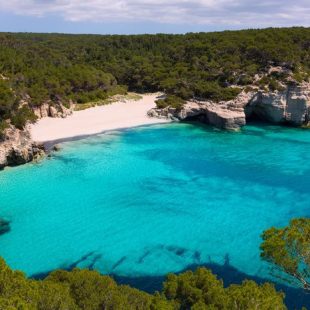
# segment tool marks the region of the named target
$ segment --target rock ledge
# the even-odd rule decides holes
[[[175,120],[198,120],[204,123],[212,125],[218,128],[232,130],[237,130],[246,124],[246,119],[254,117],[269,122],[279,124],[286,124],[294,126],[310,126],[310,83],[304,82],[298,85],[289,85],[282,91],[267,92],[260,90],[252,90],[247,93],[244,89],[234,100],[226,101],[222,101],[217,103],[210,101],[189,101],[183,106],[181,110],[177,110],[170,107],[162,109],[154,108],[147,113],[150,117],[167,118]]]

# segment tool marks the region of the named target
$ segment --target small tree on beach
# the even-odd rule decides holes
[[[282,228],[277,228],[273,227],[265,231],[262,235],[263,242],[261,245],[261,257],[268,262],[272,263],[279,272],[277,275],[287,281],[302,286],[305,290],[310,292],[310,218],[300,218],[291,220],[289,226]]]

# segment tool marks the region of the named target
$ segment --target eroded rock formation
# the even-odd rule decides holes
[[[38,118],[49,117],[60,117],[64,118],[73,113],[74,105],[72,101],[70,99],[69,103],[69,107],[65,107],[60,101],[56,104],[56,103],[51,104],[50,102],[46,102],[41,105],[38,107],[32,107],[32,109],[34,113]]]
[[[310,104],[310,83],[305,82],[299,85],[288,85],[285,90],[273,92],[259,92],[255,94],[254,100],[245,105],[245,112],[247,117],[254,115],[264,120],[274,123],[286,123],[295,126],[309,126]]]
[[[23,130],[20,130],[10,125],[5,131],[3,137],[0,137],[0,170],[6,166],[13,166],[22,164],[41,158],[45,153],[43,144],[42,146],[32,141],[30,133],[27,129]],[[57,103],[53,103],[47,102],[38,107],[32,107],[33,112],[38,118],[49,117],[60,117],[64,118],[73,113],[74,105],[72,101],[69,102],[69,106],[65,107],[60,101]],[[20,106],[26,105],[29,106],[27,97],[20,101]]]
[[[246,124],[246,120],[251,117],[255,117],[268,122],[280,124],[288,124],[294,126],[309,126],[310,122],[310,83],[304,82],[300,84],[293,84],[280,91],[265,91],[254,89],[247,91],[243,90],[234,100],[228,101],[224,101],[216,103],[211,101],[189,101],[179,110],[168,107],[161,109],[156,108],[149,111],[148,115],[152,117],[167,118],[182,120],[188,120],[195,119],[222,129],[237,130]]]
[[[6,129],[3,137],[0,143],[0,170],[6,166],[13,166],[26,163],[40,158],[45,154],[43,145],[40,145],[32,141],[28,130],[19,130],[12,126]]]

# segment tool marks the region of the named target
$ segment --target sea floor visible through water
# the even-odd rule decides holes
[[[310,131],[306,130],[259,124],[248,125],[240,132],[227,132],[195,124],[174,123],[112,132],[78,141],[67,142],[62,145],[63,149],[41,162],[8,169],[0,172],[0,217],[10,221],[12,230],[0,236],[0,253],[12,268],[21,270],[31,277],[42,277],[54,269],[78,267],[95,269],[105,274],[113,274],[119,282],[128,283],[148,291],[160,289],[160,284],[167,272],[179,272],[201,265],[209,267],[224,279],[225,285],[248,278],[260,281],[278,281],[270,273],[270,266],[260,259],[259,247],[263,230],[273,226],[285,226],[293,217],[310,217]],[[302,294],[302,290],[280,283],[280,288],[286,291],[288,306],[310,305],[309,295]]]

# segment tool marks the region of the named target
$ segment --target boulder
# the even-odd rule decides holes
[[[62,149],[60,145],[61,144],[57,144],[53,146],[52,150],[56,152],[60,151]]]

